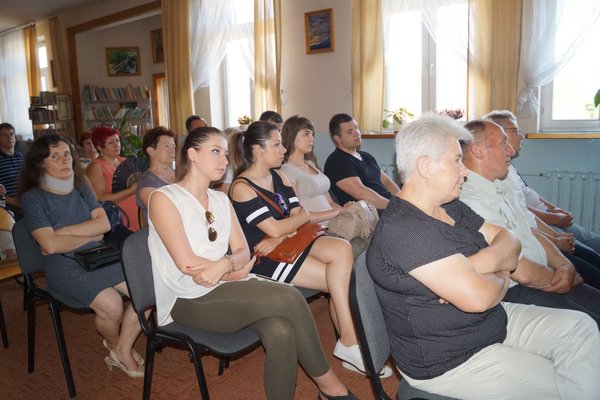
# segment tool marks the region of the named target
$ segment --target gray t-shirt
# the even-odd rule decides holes
[[[487,246],[484,236],[478,231],[484,223],[483,219],[462,202],[455,200],[443,206],[447,213],[455,222],[454,226],[432,218],[410,203],[393,195],[376,228],[367,255],[368,269],[374,280],[377,295],[382,306],[388,332],[390,336],[392,355],[399,369],[413,379],[432,379],[462,364],[477,352],[489,345],[502,342],[506,336],[507,317],[502,305],[497,305],[482,313],[466,313],[451,304],[440,304],[438,296],[408,273],[414,269],[454,254],[470,256]]]
[[[137,206],[139,207],[142,212],[142,215],[146,224],[148,220],[147,209],[144,205],[139,196],[139,191],[143,188],[148,188],[146,187],[155,188],[159,188],[168,185],[168,183],[164,182],[161,178],[149,170],[146,170],[141,176],[138,181],[136,189],[136,193],[135,197]]]
[[[24,219],[30,233],[41,228],[50,227],[55,229],[84,222],[91,219],[91,211],[101,206],[91,188],[87,185],[80,185],[68,194],[62,195],[51,193],[40,188],[32,189],[22,195],[21,204],[24,211]],[[49,286],[69,297],[89,306],[98,294],[106,288],[113,287],[124,280],[122,269],[119,263],[91,272],[85,270],[79,266],[77,262],[60,254],[52,254],[44,257],[44,272]],[[74,251],[90,248],[96,246],[101,243],[95,241],[87,243]]]

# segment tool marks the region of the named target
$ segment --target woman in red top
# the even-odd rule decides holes
[[[116,193],[112,193],[112,188],[113,176],[118,165],[126,159],[120,156],[121,147],[120,138],[120,134],[118,130],[107,126],[101,126],[92,129],[92,141],[99,153],[98,157],[90,163],[86,170],[86,173],[89,179],[99,201],[112,201],[117,204],[126,212],[130,223],[129,228],[132,232],[139,230],[138,216],[138,209],[135,198],[136,183],[126,189]]]

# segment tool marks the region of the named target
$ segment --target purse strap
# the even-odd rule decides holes
[[[243,183],[250,187],[253,191],[265,201],[278,211],[281,215],[285,217],[281,208],[281,207],[270,199],[263,193],[256,188],[250,183],[252,183],[248,178],[244,177],[238,177],[231,183],[230,188],[230,193],[235,185],[238,183]]]

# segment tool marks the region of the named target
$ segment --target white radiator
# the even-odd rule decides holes
[[[524,180],[542,196],[552,203],[560,207],[573,213],[575,223],[588,228],[596,232],[600,232],[600,172],[556,171],[549,171],[536,174],[523,174]]]

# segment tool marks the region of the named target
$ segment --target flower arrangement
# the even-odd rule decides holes
[[[247,125],[253,122],[252,118],[247,115],[242,115],[242,116],[238,118],[238,123],[241,125]]]
[[[401,107],[393,110],[383,110],[387,113],[385,117],[382,122],[382,127],[387,130],[390,126],[390,118],[392,124],[402,125],[404,121],[410,118],[414,118],[414,114],[408,111],[406,108]]]
[[[445,110],[438,111],[438,114],[448,116],[456,120],[460,120],[464,116],[465,112],[463,109],[443,109]]]

